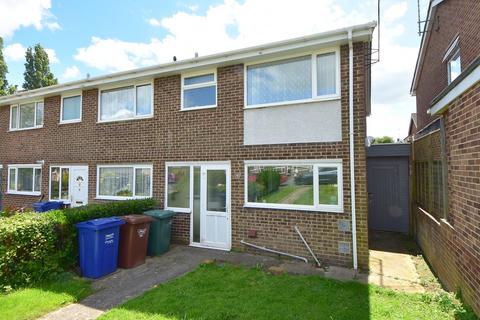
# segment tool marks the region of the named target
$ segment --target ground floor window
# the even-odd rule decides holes
[[[166,206],[177,211],[181,212],[185,211],[186,212],[190,212],[190,183],[191,167],[183,165],[170,165],[165,169],[167,170],[166,199]]]
[[[343,211],[342,165],[341,160],[326,161],[322,160],[314,161],[309,160],[299,161],[245,161],[245,202],[246,206],[267,208],[294,209],[317,211],[339,212]]]
[[[40,195],[41,187],[41,165],[8,165],[8,192],[14,194],[36,195]]]
[[[50,200],[69,200],[70,194],[69,195],[70,172],[70,168],[66,167],[50,167]]]
[[[139,198],[146,198],[152,196],[152,165],[102,165],[97,167],[97,198],[101,199],[120,200]]]

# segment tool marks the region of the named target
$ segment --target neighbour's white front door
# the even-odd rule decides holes
[[[230,169],[228,165],[203,165],[201,168],[200,213],[200,243],[205,246],[229,250],[231,247],[230,194]]]
[[[70,169],[70,191],[71,207],[75,207],[84,205],[88,204],[88,166],[71,166]]]

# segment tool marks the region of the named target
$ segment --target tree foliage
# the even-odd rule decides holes
[[[45,50],[40,44],[36,44],[33,49],[31,46],[27,49],[25,57],[26,59],[24,77],[24,81],[23,88],[29,90],[54,85],[58,83],[58,81],[50,70],[49,61],[48,55]]]
[[[2,96],[12,94],[16,91],[16,86],[9,85],[7,79],[6,80],[6,75],[8,72],[8,68],[4,60],[3,53],[3,40],[0,36],[0,96]]]
[[[394,143],[394,139],[392,137],[388,136],[384,136],[382,137],[375,137],[373,143],[374,144],[379,144]]]

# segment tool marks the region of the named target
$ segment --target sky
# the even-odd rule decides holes
[[[94,76],[172,61],[172,57],[176,55],[179,60],[193,57],[197,51],[199,56],[316,33],[377,20],[377,0],[217,0],[184,0],[176,1],[154,0],[84,0],[80,1],[54,0],[0,0],[0,35],[4,40],[4,55],[9,69],[8,82],[22,86],[26,48],[39,43],[46,49],[50,59],[51,70],[61,83],[85,78],[87,74]],[[371,136],[390,136],[401,139],[407,136],[410,115],[415,109],[415,98],[410,96],[409,90],[414,70],[420,39],[417,33],[417,2],[413,0],[381,0],[380,61],[372,66],[372,113],[367,122],[367,133]],[[376,32],[373,47],[378,47],[378,40]],[[421,0],[422,12],[428,0]]]

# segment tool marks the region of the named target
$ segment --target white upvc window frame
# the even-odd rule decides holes
[[[11,105],[10,108],[9,127],[9,131],[19,131],[32,130],[36,129],[43,128],[45,120],[45,104],[43,100],[36,100],[32,101],[28,101],[16,104]],[[32,104],[33,103],[34,105],[34,110],[35,108],[34,117],[34,126],[32,127],[24,128],[20,128],[20,107],[24,105]],[[37,108],[39,103],[43,103],[43,121],[41,125],[37,125]],[[12,111],[14,107],[18,107],[17,108],[16,128],[12,127],[13,111]]]
[[[98,106],[97,123],[103,123],[118,122],[135,120],[148,119],[154,117],[154,83],[153,78],[152,80],[131,82],[114,85],[101,87],[98,91]],[[128,87],[133,87],[134,93],[134,116],[129,118],[108,120],[101,120],[101,96],[102,92],[111,90],[127,88]],[[137,87],[145,86],[150,84],[151,88],[151,103],[150,114],[138,116],[137,113]]]
[[[344,213],[343,173],[343,163],[342,159],[323,159],[313,160],[309,159],[307,160],[248,160],[244,161],[244,207],[249,208],[257,208],[276,209],[293,210],[319,212],[336,213]],[[313,166],[313,205],[280,204],[251,202],[248,201],[248,166]],[[336,167],[338,175],[337,177],[338,193],[338,205],[319,204],[319,180],[318,169],[324,167]]]
[[[103,200],[121,200],[142,199],[151,198],[153,195],[153,164],[103,164],[101,165],[97,165],[96,186],[96,198]],[[132,196],[127,197],[125,196],[113,196],[101,195],[99,194],[100,188],[100,168],[133,168],[133,175]],[[150,177],[151,181],[150,186],[150,192],[148,196],[135,196],[136,190],[136,169],[150,169]]]
[[[251,109],[276,106],[290,105],[294,104],[311,103],[321,101],[337,100],[341,98],[341,66],[340,49],[338,46],[318,50],[301,53],[302,54],[284,55],[279,57],[254,61],[244,65],[244,109]],[[261,104],[248,105],[248,67],[271,62],[280,62],[284,60],[303,57],[310,56],[311,60],[312,93],[312,98],[287,101],[283,101]],[[327,95],[317,95],[317,56],[328,53],[335,53],[336,68],[335,69],[335,93]]]
[[[208,70],[203,70],[195,72],[186,73],[181,75],[181,111],[189,111],[216,108],[218,104],[218,97],[217,74],[217,69],[206,69]],[[184,94],[185,90],[192,89],[202,88],[211,86],[215,86],[215,104],[213,105],[202,106],[190,107],[184,107]],[[214,77],[214,81],[197,84],[191,85],[185,85],[184,83],[185,79],[198,76],[208,75],[212,73]]]
[[[451,67],[451,63],[454,59],[458,58],[460,59],[459,64],[460,62],[460,73],[461,71],[461,59],[460,50],[458,47],[451,55],[448,59],[447,62],[447,77],[448,84],[449,84],[456,79],[452,79],[451,75],[452,77],[451,71],[452,73]]]
[[[66,94],[61,96],[60,116],[60,120],[59,122],[60,124],[64,124],[77,123],[82,122],[83,102],[83,96],[82,92],[76,92],[74,93]],[[63,113],[64,107],[63,109],[64,99],[76,97],[79,96],[80,98],[80,115],[79,119],[65,120],[63,120]]]
[[[460,58],[460,70],[461,68],[461,59],[459,43],[459,35],[457,34],[453,39],[445,52],[442,62],[446,62],[447,74],[447,83],[450,84],[454,79],[452,81],[451,76],[451,63],[456,57]]]
[[[36,181],[35,178],[35,170],[40,169],[41,179],[43,178],[42,175],[43,174],[42,169],[42,165],[38,164],[12,164],[7,167],[8,172],[7,187],[7,194],[23,195],[36,196],[40,196],[42,187],[41,180],[40,183],[40,191],[34,191]],[[32,178],[32,191],[18,191],[18,168],[24,168],[33,169],[32,172],[33,177]],[[10,189],[10,185],[11,175],[10,170],[15,169],[15,190]]]

